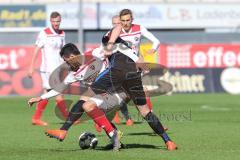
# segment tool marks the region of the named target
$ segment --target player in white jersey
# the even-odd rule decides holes
[[[42,86],[44,90],[45,93],[52,88],[50,87],[49,83],[49,79],[52,72],[59,66],[63,63],[63,61],[59,54],[59,53],[61,49],[65,43],[65,35],[64,31],[60,30],[61,15],[57,12],[52,12],[50,16],[50,18],[51,26],[46,28],[40,32],[37,38],[35,51],[32,58],[31,64],[29,70],[29,77],[31,77],[34,71],[34,65],[37,59],[38,55],[38,54],[41,50],[42,55],[41,56],[41,61],[40,72],[42,80]],[[32,123],[33,125],[37,125],[46,126],[47,122],[42,121],[41,118],[42,113],[46,107],[48,100],[45,100],[38,103],[35,113],[32,118]],[[60,95],[56,97],[56,104],[62,114],[63,117],[66,118],[68,114],[67,109],[67,107],[62,95]]]
[[[138,62],[134,64],[135,63],[127,63],[132,61],[128,57],[122,54],[118,52],[110,52],[115,48],[115,44],[122,44],[127,48],[131,48],[120,36],[113,42],[111,38],[113,34],[114,36],[120,32],[114,28],[108,34],[103,37],[102,41],[107,51],[103,53],[108,56],[111,64],[110,68],[96,78],[95,82],[91,85],[93,89],[95,88],[99,89],[100,87],[103,91],[111,90],[115,90],[119,88],[119,87],[123,87],[126,92],[131,98],[141,114],[148,123],[151,128],[160,136],[166,144],[169,150],[174,150],[178,147],[171,141],[169,137],[165,131],[164,128],[158,118],[151,110],[147,104],[147,100],[146,95],[143,90],[142,80],[141,79],[140,72],[134,68],[139,66]],[[142,57],[138,57],[138,61],[141,61]],[[98,94],[103,92],[96,91],[94,92]],[[131,20],[126,18],[126,21],[130,22]],[[146,69],[143,65],[143,71]],[[129,54],[134,54],[134,52],[130,53]],[[130,16],[128,11],[127,15],[128,14]]]
[[[142,25],[134,24],[133,23],[133,15],[131,10],[127,9],[124,9],[120,11],[119,15],[122,27],[122,29],[120,33],[120,37],[124,40],[128,42],[132,49],[134,50],[135,54],[139,55],[139,49],[141,41],[142,36],[146,38],[152,42],[152,48],[147,52],[150,54],[151,54],[156,52],[158,48],[160,43],[158,39]]]
[[[121,102],[121,105],[120,110],[122,114],[126,120],[126,125],[128,126],[132,126],[134,123],[129,114],[128,107],[127,109],[127,104],[123,102],[122,104]],[[115,27],[118,25],[120,25],[120,19],[118,15],[116,15],[112,17],[112,26]],[[115,123],[116,124],[120,124],[121,122],[120,115],[119,117],[119,112],[116,112],[116,114],[113,119],[113,120]],[[100,132],[102,131],[101,127],[99,127],[96,123],[95,125],[96,131]]]
[[[140,25],[135,24],[131,23],[133,22],[133,18],[131,10],[127,9],[123,9],[120,13],[119,16],[113,16],[112,21],[113,26],[118,26],[116,25],[121,24],[122,28],[120,32],[119,37],[120,37],[127,42],[128,42],[128,45],[133,49],[135,54],[139,56],[141,56],[139,53],[139,49],[141,41],[141,38],[142,36],[146,38],[152,42],[152,47],[149,51],[148,49],[148,54],[152,54],[156,52],[160,43],[158,39],[150,32],[144,27]],[[121,108],[122,114],[123,112],[127,120],[126,123],[127,125],[131,125],[134,123],[133,122],[128,115],[127,105],[123,103],[121,104],[123,105]],[[144,88],[147,96],[146,99],[148,107],[152,110],[152,104],[150,100],[150,98],[147,91],[147,88]],[[116,121],[117,119],[117,114],[116,116]],[[106,33],[109,34],[110,32]]]
[[[144,27],[142,25],[134,24],[133,23],[133,15],[131,10],[127,9],[124,9],[120,11],[119,16],[121,24],[121,26],[120,28],[118,24],[118,29],[114,30],[111,34],[113,34],[117,35],[127,42],[128,42],[128,45],[133,49],[135,54],[140,57],[143,58],[139,53],[139,49],[141,41],[142,36],[146,38],[152,42],[152,48],[146,52],[149,54],[152,54],[156,52],[158,48],[160,43],[158,39],[150,32]],[[146,90],[146,96],[147,94],[146,101],[148,106],[152,111],[152,104],[148,95],[147,88],[144,88],[145,92]],[[112,43],[109,43],[107,49],[110,50],[111,50],[112,44],[116,41],[109,41]],[[111,32],[108,32],[106,36],[110,36],[109,33]]]
[[[76,58],[73,59],[69,58],[65,58],[66,63],[71,67],[70,71],[71,70],[65,78],[62,84],[55,84],[55,86],[52,86],[50,91],[37,98],[33,98],[30,101],[31,104],[37,102],[41,100],[48,99],[52,97],[54,97],[60,94],[65,90],[68,85],[73,83],[76,82],[81,82],[81,85],[85,86],[85,89],[88,88],[98,75],[104,71],[108,68],[109,64],[108,60],[104,57],[103,53],[103,49],[101,46],[91,51],[93,56],[93,58],[89,60],[87,60],[81,55]],[[93,99],[93,101],[100,105],[101,104],[102,105],[104,101],[100,100],[96,100],[99,95],[95,95],[90,88],[80,93],[82,97],[82,99],[86,100],[87,99]],[[131,54],[130,58],[135,61],[136,61],[137,57],[136,55],[132,54]],[[125,55],[129,55],[128,51],[132,53],[132,49],[128,49],[128,50],[129,51],[125,50],[124,49]],[[74,46],[76,48],[74,44],[69,43],[64,46],[65,47],[70,47]],[[108,109],[109,105],[105,106],[100,107]],[[123,94],[119,94],[121,95],[126,98],[127,97]],[[121,49],[120,48],[116,49],[121,51]],[[105,97],[106,97],[104,93],[103,95]],[[89,98],[91,97],[95,97],[93,98]],[[103,98],[106,99],[108,98]],[[108,102],[111,103],[113,102]]]
[[[139,52],[141,41],[142,36],[146,38],[152,42],[152,48],[147,51],[148,54],[152,54],[156,52],[160,44],[159,40],[150,32],[143,26],[142,25],[134,24],[133,23],[133,15],[131,10],[127,9],[122,9],[119,14],[120,20],[122,27],[122,29],[119,36],[124,40],[128,42],[128,43],[134,51],[136,55],[141,56]],[[150,98],[148,94],[147,88],[144,88],[147,97],[146,98],[146,99],[148,107],[152,110],[152,104],[150,100]]]
[[[63,126],[60,130],[48,130],[46,133],[51,136],[60,139],[58,140],[63,140],[67,133],[67,131],[74,122],[81,116],[84,111],[100,126],[105,130],[107,134],[111,137],[116,150],[120,149],[119,148],[118,134],[110,122],[106,118],[104,113],[99,109],[107,110],[111,109],[122,101],[122,99],[127,95],[123,93],[112,95],[94,95],[91,89],[87,87],[87,90],[83,93],[84,97],[74,105],[70,112],[67,120]],[[95,80],[94,76],[96,77],[101,71],[106,69],[106,64],[103,60],[104,57],[103,52],[103,48],[97,48],[93,50],[92,55],[99,58],[94,58],[89,61],[85,61],[85,59],[81,58],[80,53],[76,46],[72,44],[66,44],[62,49],[60,53],[66,62],[71,68],[72,71],[65,77],[64,82],[64,86],[62,87],[57,84],[58,88],[51,87],[54,89],[44,94],[40,97],[33,98],[28,101],[30,106],[37,102],[59,95],[64,89],[67,85],[77,81],[83,81],[82,85],[90,83]],[[87,107],[89,106],[84,107],[83,104],[86,101],[90,101],[97,105],[93,107]],[[137,57],[133,54],[127,54],[132,56],[136,62]],[[132,52],[132,50],[130,49],[127,51]],[[106,102],[103,100],[109,100]],[[91,98],[89,97],[94,96]]]
[[[106,119],[105,115],[98,109],[104,104],[103,101],[106,100],[110,103],[104,106],[113,106],[117,102],[121,102],[121,100],[126,98],[126,94],[119,92],[116,94],[116,96],[114,92],[115,100],[113,101],[109,101],[108,98],[104,99],[103,96],[98,94],[85,102],[84,100],[80,101],[73,107],[69,115],[72,117],[81,115],[84,111],[99,125],[104,128],[104,129],[109,136],[112,137],[113,147],[114,150],[118,150],[120,145],[116,131],[110,123]],[[79,52],[76,47],[74,47],[70,44],[69,46],[64,47],[63,52],[63,57],[64,59],[74,72],[74,73],[70,72],[68,76],[65,78],[64,83],[67,84],[74,82],[78,80],[85,82],[89,80],[90,75],[95,75],[95,73],[99,71],[102,67],[96,62],[98,62],[96,58],[89,63],[83,63],[84,61],[78,56]],[[50,136],[58,139],[63,140],[67,134],[67,130],[63,128],[59,130],[49,130],[45,133]],[[31,105],[36,102],[50,97],[55,96],[60,92],[52,90],[50,92],[45,94],[40,97],[34,98],[28,101],[29,105]],[[169,138],[165,132],[161,134],[169,150],[175,150],[176,146]],[[139,59],[135,59],[136,54],[129,54],[133,51],[131,49],[125,50],[121,50],[120,48],[116,50],[118,54],[120,52],[131,59],[135,62]],[[156,125],[161,125],[159,121],[153,121],[151,120],[153,117],[155,120],[155,116],[150,111],[144,118],[151,121],[146,121],[152,125],[149,126]],[[95,90],[97,89],[101,89],[103,84],[99,83],[95,80],[94,85],[90,85],[92,86],[95,92],[103,92],[106,96],[106,92],[101,90]],[[103,50],[100,48],[96,53],[102,53]],[[80,110],[75,110],[79,113],[77,115],[76,112],[71,113],[75,109],[82,109]],[[109,70],[108,68],[101,73],[105,73],[100,75],[100,77],[106,73],[104,72]],[[88,97],[92,95],[90,90],[88,95]],[[141,99],[137,99],[139,103],[142,102]],[[142,115],[144,108],[142,108],[141,113]],[[77,64],[81,68],[75,67]],[[70,117],[69,121],[74,121]],[[132,94],[138,94],[133,91]],[[70,48],[69,52],[66,48]],[[71,50],[71,48],[75,48],[75,50]],[[112,99],[111,94],[109,99]],[[104,109],[111,109],[109,108],[101,108]],[[76,106],[83,106],[80,108]],[[153,130],[158,133],[159,131]],[[67,123],[64,124],[68,125]],[[99,87],[96,86],[99,85]]]
[[[121,112],[126,120],[126,125],[128,126],[132,126],[134,124],[133,120],[132,120],[130,115],[129,114],[128,107],[127,109],[127,104],[125,103],[121,103],[121,107],[120,108]],[[116,15],[112,17],[112,23],[113,27],[117,26],[117,25],[121,24],[120,18],[119,15]],[[117,122],[119,118],[119,123],[120,121],[120,120],[118,112],[117,111],[115,118],[114,116],[114,121]]]

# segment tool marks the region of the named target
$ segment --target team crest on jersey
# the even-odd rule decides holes
[[[95,70],[95,66],[93,65],[92,64],[89,68],[93,70]]]
[[[91,82],[95,81],[96,78],[98,74],[98,72],[96,72],[91,75],[87,77],[86,77],[84,81],[88,83],[93,83]]]

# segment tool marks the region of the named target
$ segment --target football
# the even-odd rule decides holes
[[[97,145],[98,144],[98,140],[95,135],[95,134],[89,132],[86,132],[82,133],[79,137],[79,145],[81,149],[87,149],[91,148],[89,149],[94,149]]]

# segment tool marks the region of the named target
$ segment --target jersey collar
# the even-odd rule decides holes
[[[58,33],[56,33],[54,29],[53,30],[52,26],[49,27],[51,31],[54,35],[58,35]]]
[[[130,32],[126,32],[122,27],[122,32],[125,33],[131,33],[132,31],[132,25],[129,31]]]

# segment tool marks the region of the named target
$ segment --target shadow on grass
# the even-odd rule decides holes
[[[148,144],[137,144],[133,143],[135,144],[122,144],[121,150],[128,149],[135,149],[139,148],[148,149],[165,149],[163,150],[167,149],[163,146],[156,146]],[[108,151],[112,149],[112,147],[108,146],[104,146],[106,147],[98,147],[94,150]]]
[[[62,124],[60,125],[64,124],[64,121],[60,122],[52,122],[52,124]],[[137,122],[134,122],[134,126],[135,125],[143,124],[145,122],[139,122],[141,121]],[[119,123],[121,124],[117,124],[113,123],[118,126],[119,125],[126,125],[126,123],[124,122]],[[83,122],[81,123],[89,123],[85,121]]]
[[[45,152],[43,151],[58,152],[71,152],[88,151],[92,151],[90,150],[95,151],[93,150],[100,151],[111,151],[112,149],[112,145],[109,144],[105,146],[98,146],[94,149],[89,149],[83,150],[79,148],[74,148],[70,149],[62,148],[47,149],[40,148],[42,149],[38,149],[38,151],[42,151]],[[138,148],[147,149],[155,149],[166,150],[166,147],[164,146],[157,146],[149,144],[138,144],[135,143],[131,144],[121,144],[121,150],[130,149],[140,149]]]
[[[152,149],[165,149],[165,147],[163,146],[156,146],[148,144],[126,144],[125,146],[127,147],[124,149],[132,149],[137,148]]]
[[[156,136],[160,136],[152,132],[139,132],[137,133],[124,133],[124,137],[127,136],[153,136],[151,137]],[[96,137],[105,137],[106,135],[99,133],[95,134],[98,136]],[[167,132],[168,136],[169,135],[173,134],[171,132]]]
[[[140,132],[136,133],[128,133],[124,135],[131,136],[139,136],[143,135],[152,136],[158,136],[158,135],[152,132]]]
[[[45,151],[58,152],[75,152],[81,150],[80,148],[78,149],[69,149],[59,148],[55,148],[53,149],[41,149],[39,150]]]
[[[155,133],[151,132],[139,132],[137,133],[128,133],[123,135],[132,136],[139,136],[143,135],[144,137],[144,135],[149,136],[160,136]],[[171,135],[171,132],[167,132],[167,134]]]

